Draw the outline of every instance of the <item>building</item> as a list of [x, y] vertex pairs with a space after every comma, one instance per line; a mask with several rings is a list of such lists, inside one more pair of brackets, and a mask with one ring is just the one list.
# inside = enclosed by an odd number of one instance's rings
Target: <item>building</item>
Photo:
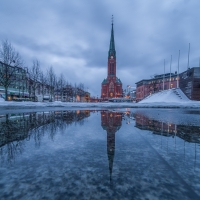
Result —
[[26, 68], [15, 66], [8, 65], [4, 63], [0, 62], [0, 97], [6, 98], [6, 88], [7, 90], [7, 96], [8, 100], [18, 100], [16, 101], [23, 100], [28, 100], [43, 101], [45, 98], [49, 100], [50, 98], [50, 87], [49, 85], [45, 83], [42, 84], [39, 80], [35, 80], [31, 79], [30, 75], [27, 68]]
[[189, 99], [194, 100], [200, 101], [200, 67], [195, 67], [190, 69], [190, 68], [184, 72], [180, 74], [180, 81], [179, 86], [180, 88], [185, 94]]
[[113, 21], [112, 23], [111, 34], [109, 51], [108, 52], [108, 57], [107, 74], [107, 78], [103, 80], [102, 84], [101, 85], [101, 98], [106, 99], [122, 97], [123, 95], [122, 87], [122, 83], [120, 79], [116, 77], [116, 54], [115, 47], [114, 36]]
[[144, 79], [140, 81], [135, 83], [136, 85], [136, 101], [140, 101], [146, 97], [152, 94], [163, 90], [167, 90], [173, 88], [180, 88], [185, 94], [188, 98], [192, 100], [196, 100], [200, 101], [200, 67], [196, 67], [189, 69], [179, 74], [175, 73], [169, 73], [165, 74], [157, 75], [150, 79]]
[[7, 91], [7, 96], [8, 100], [12, 100], [18, 98], [25, 98], [29, 96], [28, 89], [28, 73], [26, 68], [19, 67], [15, 66], [8, 65], [2, 62], [0, 62], [0, 97], [1, 95], [4, 99], [5, 98], [5, 94]]
[[[50, 85], [46, 84], [47, 83], [42, 83], [38, 80], [33, 80], [30, 78], [28, 78], [28, 87], [29, 99], [35, 101], [49, 101], [51, 99], [51, 89]], [[52, 98], [53, 99], [54, 99], [54, 95]]]
[[124, 89], [123, 92], [123, 97], [128, 99], [132, 101], [135, 101], [136, 97], [136, 87], [132, 87], [129, 85], [127, 85], [127, 89]]
[[156, 75], [151, 79], [144, 79], [140, 81], [135, 83], [136, 85], [136, 101], [140, 101], [146, 97], [152, 94], [160, 91], [169, 89], [178, 87], [177, 86], [177, 81], [178, 77], [177, 73], [168, 73], [166, 74]]

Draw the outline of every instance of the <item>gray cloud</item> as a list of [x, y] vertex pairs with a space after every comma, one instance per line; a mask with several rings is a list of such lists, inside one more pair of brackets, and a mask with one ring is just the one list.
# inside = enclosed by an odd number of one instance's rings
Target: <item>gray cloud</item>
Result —
[[193, 0], [167, 0], [163, 1], [157, 0], [129, 0], [125, 1], [113, 0], [108, 1], [106, 0], [97, 1], [89, 0], [57, 0], [42, 1], [20, 0], [16, 1], [8, 0], [4, 1], [0, 0], [0, 22], [1, 26], [0, 37], [1, 40], [8, 39], [22, 56], [28, 66], [32, 65], [32, 60], [36, 58], [39, 59], [44, 70], [52, 64], [57, 74], [63, 73], [69, 82], [74, 83], [83, 82], [89, 89], [92, 95], [100, 95], [101, 83], [103, 79], [107, 76], [107, 58], [109, 45], [111, 24], [111, 15], [114, 14], [114, 23], [115, 39], [117, 55], [117, 76], [122, 80], [124, 89], [129, 84], [134, 86], [137, 81], [147, 78], [154, 74], [163, 73], [163, 60], [166, 59], [166, 69], [169, 69], [170, 56], [173, 55], [172, 71], [177, 71], [178, 52], [180, 48], [181, 53], [180, 68], [183, 72], [187, 67], [187, 62], [188, 44], [191, 43], [190, 62], [190, 67], [199, 66], [200, 49], [199, 47], [200, 41], [199, 32], [200, 22], [199, 20], [200, 14], [198, 10], [200, 2]]

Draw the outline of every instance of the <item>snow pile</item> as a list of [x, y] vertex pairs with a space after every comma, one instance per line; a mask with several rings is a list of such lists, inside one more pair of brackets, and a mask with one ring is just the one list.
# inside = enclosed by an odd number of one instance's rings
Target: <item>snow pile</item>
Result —
[[187, 96], [183, 93], [181, 89], [177, 88], [173, 88], [173, 89], [166, 90], [150, 95], [138, 103], [157, 103], [164, 102], [169, 103], [173, 102], [176, 103], [191, 102], [191, 100], [187, 98]]

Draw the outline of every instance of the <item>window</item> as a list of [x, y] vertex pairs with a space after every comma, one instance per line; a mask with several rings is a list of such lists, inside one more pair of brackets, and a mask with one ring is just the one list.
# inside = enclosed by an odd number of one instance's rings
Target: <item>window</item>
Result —
[[114, 75], [114, 63], [110, 63], [110, 75]]

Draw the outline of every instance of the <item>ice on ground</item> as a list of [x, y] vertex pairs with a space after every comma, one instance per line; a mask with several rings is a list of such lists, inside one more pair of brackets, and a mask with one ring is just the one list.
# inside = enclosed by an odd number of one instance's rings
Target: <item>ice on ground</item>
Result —
[[0, 97], [0, 102], [4, 102], [5, 100], [4, 99]]

